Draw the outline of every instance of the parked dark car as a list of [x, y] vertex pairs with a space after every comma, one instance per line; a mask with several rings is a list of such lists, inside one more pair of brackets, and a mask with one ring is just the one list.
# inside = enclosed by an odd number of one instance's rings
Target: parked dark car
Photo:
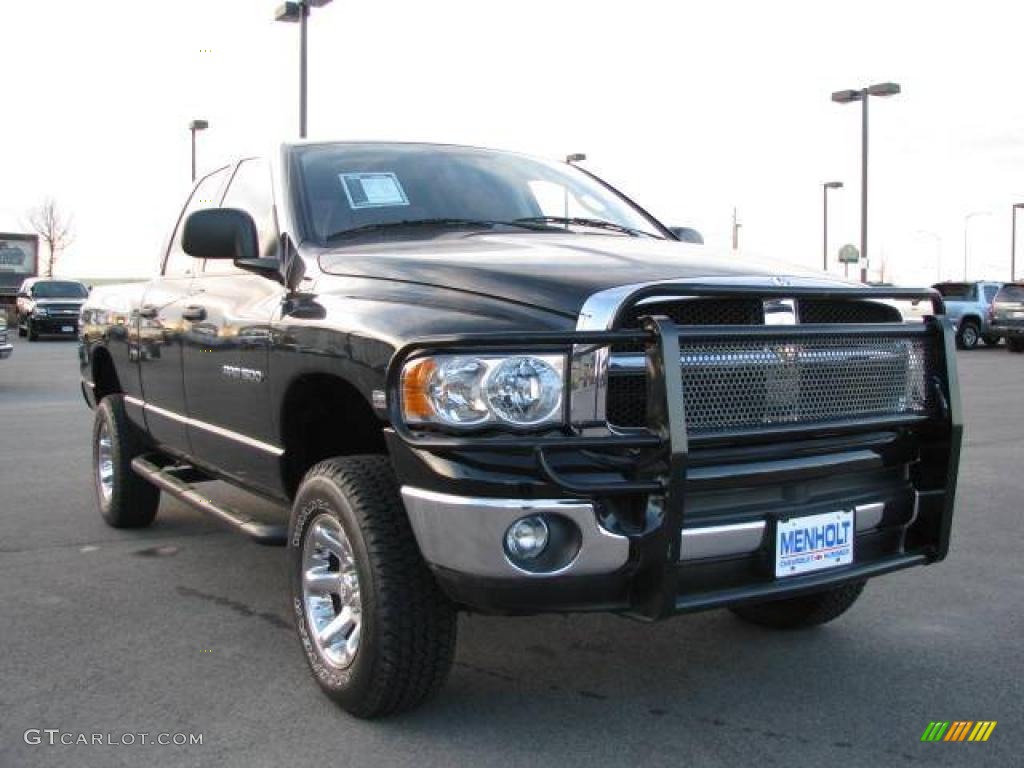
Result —
[[1007, 346], [1010, 352], [1019, 353], [1024, 352], [1024, 283], [1011, 283], [1003, 286], [994, 299], [992, 309], [992, 332], [1000, 337], [1006, 339]]
[[942, 295], [945, 302], [947, 315], [953, 323], [956, 330], [957, 346], [962, 349], [973, 349], [983, 340], [986, 345], [993, 346], [999, 343], [1000, 338], [990, 327], [992, 302], [1002, 284], [997, 282], [980, 281], [976, 282], [950, 282], [940, 283], [933, 286]]
[[[425, 144], [313, 143], [286, 146], [270, 160], [251, 158], [200, 179], [179, 217], [158, 276], [147, 284], [96, 289], [82, 310], [82, 389], [95, 414], [92, 450], [98, 507], [109, 525], [129, 529], [153, 522], [161, 490], [264, 542], [288, 546], [293, 617], [310, 670], [322, 689], [352, 714], [369, 718], [413, 707], [439, 689], [453, 661], [458, 609], [503, 614], [608, 610], [647, 621], [724, 606], [746, 621], [777, 628], [809, 627], [835, 619], [854, 604], [869, 578], [942, 560], [948, 551], [962, 431], [952, 328], [934, 290], [858, 287], [818, 274], [743, 260], [686, 242], [600, 179], [576, 167], [505, 152]], [[281, 504], [280, 521], [264, 522], [209, 498], [200, 484], [218, 478]], [[905, 322], [892, 301], [930, 301], [933, 311], [919, 322]]]
[[80, 309], [89, 294], [89, 287], [79, 281], [47, 278], [31, 278], [24, 281], [18, 292], [16, 302], [19, 336], [28, 337], [29, 341], [36, 341], [40, 335], [77, 336]]

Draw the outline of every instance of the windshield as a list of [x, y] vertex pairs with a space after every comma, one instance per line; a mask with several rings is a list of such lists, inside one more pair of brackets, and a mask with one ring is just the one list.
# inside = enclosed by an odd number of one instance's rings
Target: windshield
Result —
[[945, 283], [932, 286], [945, 298], [955, 300], [969, 300], [973, 299], [974, 293], [974, 285], [969, 283]]
[[314, 238], [322, 243], [340, 244], [365, 237], [430, 238], [452, 228], [491, 230], [522, 233], [571, 231], [604, 236], [646, 235], [661, 238], [666, 237], [654, 222], [604, 185], [570, 165], [544, 161], [512, 153], [460, 147], [392, 144], [336, 144], [304, 147], [297, 152], [303, 207]]
[[42, 298], [46, 299], [55, 298], [71, 298], [76, 299], [88, 297], [88, 291], [84, 285], [77, 282], [67, 281], [37, 282], [32, 288], [32, 296], [35, 298]]

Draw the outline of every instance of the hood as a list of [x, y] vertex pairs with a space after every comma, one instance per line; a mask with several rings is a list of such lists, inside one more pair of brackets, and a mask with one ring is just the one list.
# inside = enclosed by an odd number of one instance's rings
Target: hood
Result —
[[320, 268], [328, 274], [365, 277], [429, 285], [488, 296], [575, 316], [588, 296], [605, 289], [628, 284], [656, 281], [708, 279], [715, 281], [732, 278], [757, 285], [769, 277], [793, 277], [804, 281], [817, 279], [821, 284], [849, 285], [820, 273], [735, 253], [717, 256], [705, 246], [670, 241], [602, 235], [470, 234], [461, 233], [428, 240], [376, 242], [320, 251]]

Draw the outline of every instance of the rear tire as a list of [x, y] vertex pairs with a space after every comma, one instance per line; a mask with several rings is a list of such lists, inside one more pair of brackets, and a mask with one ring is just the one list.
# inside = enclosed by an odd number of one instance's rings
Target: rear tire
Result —
[[1007, 348], [1010, 353], [1020, 353], [1024, 352], [1024, 338], [1007, 338]]
[[956, 340], [958, 348], [966, 350], [977, 348], [980, 338], [980, 330], [977, 321], [972, 319], [968, 319], [961, 322], [957, 332]]
[[158, 510], [160, 490], [134, 473], [131, 467], [132, 459], [146, 452], [146, 445], [137, 428], [128, 420], [121, 395], [109, 395], [101, 401], [95, 412], [93, 435], [93, 476], [100, 512], [107, 524], [115, 528], [139, 528], [150, 525]]
[[847, 611], [858, 599], [864, 588], [866, 582], [861, 581], [802, 596], [767, 602], [733, 606], [730, 609], [735, 615], [747, 622], [761, 626], [777, 629], [802, 629], [827, 623], [835, 619]]
[[395, 477], [386, 456], [367, 455], [331, 458], [310, 469], [299, 488], [291, 514], [288, 543], [293, 610], [299, 637], [312, 673], [322, 690], [345, 710], [358, 718], [373, 718], [413, 709], [436, 693], [447, 679], [454, 657], [457, 623], [456, 609], [438, 587], [419, 550], [401, 500]]

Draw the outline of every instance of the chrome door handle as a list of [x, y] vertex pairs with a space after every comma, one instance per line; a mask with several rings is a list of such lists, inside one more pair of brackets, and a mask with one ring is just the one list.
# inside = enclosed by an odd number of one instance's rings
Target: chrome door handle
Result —
[[195, 305], [189, 305], [182, 312], [183, 319], [194, 321], [203, 321], [206, 317], [206, 311], [204, 307]]

